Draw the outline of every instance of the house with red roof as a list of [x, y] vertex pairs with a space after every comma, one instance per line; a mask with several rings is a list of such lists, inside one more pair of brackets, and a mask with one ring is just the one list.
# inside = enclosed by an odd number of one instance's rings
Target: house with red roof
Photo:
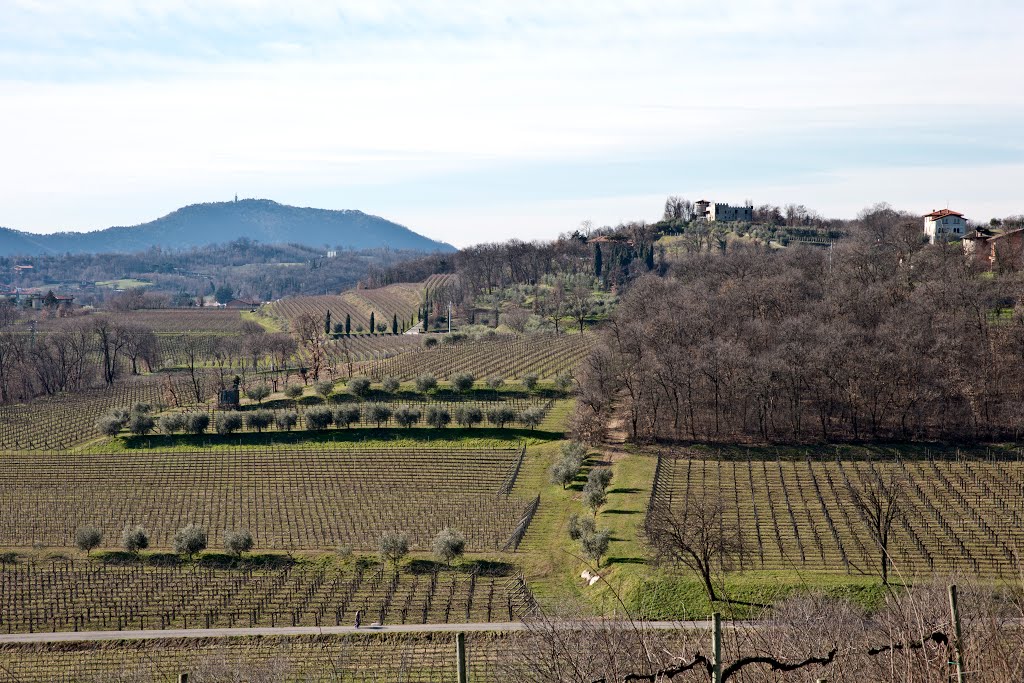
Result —
[[933, 244], [937, 241], [944, 241], [962, 239], [967, 233], [967, 222], [963, 214], [947, 209], [936, 210], [924, 215], [924, 234], [929, 238], [929, 242]]

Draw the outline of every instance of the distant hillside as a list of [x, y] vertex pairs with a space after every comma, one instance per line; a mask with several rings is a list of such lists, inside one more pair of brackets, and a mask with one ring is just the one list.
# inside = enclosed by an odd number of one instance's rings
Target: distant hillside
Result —
[[288, 206], [264, 199], [248, 199], [239, 201], [190, 205], [148, 223], [130, 227], [113, 227], [92, 232], [65, 232], [42, 235], [0, 228], [0, 256], [52, 253], [80, 253], [139, 252], [154, 246], [181, 248], [229, 242], [242, 237], [265, 243], [297, 243], [318, 247], [324, 246], [363, 249], [382, 247], [407, 250], [432, 251], [455, 251], [450, 245], [424, 237], [399, 224], [355, 210], [329, 210]]

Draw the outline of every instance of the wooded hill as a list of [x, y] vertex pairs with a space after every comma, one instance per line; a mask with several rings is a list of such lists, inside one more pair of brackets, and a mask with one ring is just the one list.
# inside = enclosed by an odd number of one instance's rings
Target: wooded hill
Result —
[[158, 247], [177, 249], [223, 243], [245, 238], [265, 243], [297, 243], [309, 246], [356, 249], [387, 248], [430, 252], [455, 250], [450, 245], [424, 237], [397, 223], [355, 210], [329, 210], [289, 206], [265, 199], [246, 199], [238, 201], [197, 204], [184, 207], [151, 222], [129, 227], [113, 227], [92, 232], [64, 232], [42, 235], [0, 228], [0, 255], [32, 255], [48, 253], [131, 253]]

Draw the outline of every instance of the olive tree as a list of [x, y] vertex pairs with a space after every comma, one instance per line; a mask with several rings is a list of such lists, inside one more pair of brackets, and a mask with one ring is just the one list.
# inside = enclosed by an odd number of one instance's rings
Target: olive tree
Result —
[[384, 560], [392, 562], [396, 570], [399, 562], [408, 554], [410, 549], [409, 542], [405, 534], [401, 534], [396, 532], [387, 532], [381, 536], [379, 543], [379, 552]]
[[603, 507], [607, 501], [607, 494], [603, 489], [597, 488], [584, 488], [583, 495], [584, 503], [591, 509], [595, 517], [601, 507]]
[[601, 566], [601, 560], [607, 553], [609, 547], [610, 537], [610, 532], [607, 530], [595, 530], [591, 532], [583, 534], [580, 540], [581, 546], [585, 555], [594, 561], [598, 568]]
[[173, 539], [173, 548], [176, 553], [187, 555], [190, 560], [197, 553], [206, 549], [208, 540], [207, 533], [205, 529], [201, 526], [196, 524], [190, 524], [178, 530]]
[[305, 412], [305, 418], [307, 426], [313, 430], [322, 430], [327, 428], [333, 421], [333, 412], [330, 408], [317, 406], [309, 409]]
[[229, 411], [218, 414], [216, 420], [216, 430], [219, 435], [229, 435], [240, 430], [243, 426], [243, 414], [237, 411]]
[[387, 422], [392, 417], [392, 410], [387, 404], [379, 403], [375, 403], [367, 407], [366, 411], [367, 417], [367, 421], [375, 422], [378, 429], [382, 427], [383, 423]]
[[595, 467], [589, 471], [586, 487], [592, 489], [606, 490], [610, 483], [613, 475], [612, 470], [607, 467]]
[[543, 407], [537, 406], [533, 406], [523, 411], [520, 415], [520, 419], [523, 424], [531, 429], [536, 429], [544, 420], [545, 415]]
[[109, 414], [98, 419], [96, 423], [97, 428], [103, 435], [111, 437], [116, 436], [124, 426], [125, 422], [121, 417], [115, 415]]
[[457, 423], [464, 427], [471, 428], [475, 425], [483, 421], [483, 414], [481, 408], [474, 406], [460, 406], [455, 409], [454, 417]]
[[287, 410], [278, 413], [275, 415], [274, 420], [278, 428], [287, 431], [289, 431], [296, 426], [298, 419], [297, 411], [291, 410]]
[[77, 530], [75, 537], [75, 544], [78, 549], [84, 551], [88, 555], [97, 547], [102, 543], [103, 536], [102, 531], [94, 527], [82, 527]]
[[315, 383], [314, 388], [317, 394], [326, 402], [332, 393], [334, 388], [334, 382], [327, 380], [323, 380]]
[[150, 433], [155, 427], [155, 421], [151, 415], [147, 412], [139, 411], [133, 411], [128, 419], [127, 426], [130, 432], [134, 435], [140, 436]]
[[382, 380], [382, 388], [384, 392], [391, 393], [395, 393], [399, 390], [401, 385], [400, 381], [396, 378], [392, 377], [387, 377]]
[[259, 383], [247, 388], [245, 392], [247, 398], [261, 404], [263, 399], [267, 398], [271, 392], [270, 386], [264, 383]]
[[549, 477], [551, 482], [562, 486], [563, 490], [577, 478], [581, 468], [581, 463], [572, 459], [562, 458], [551, 467], [549, 471]]
[[415, 383], [417, 391], [421, 393], [426, 393], [436, 389], [438, 383], [436, 378], [433, 374], [427, 373], [423, 373], [416, 378]]
[[463, 555], [465, 548], [466, 542], [463, 536], [457, 530], [447, 527], [438, 533], [433, 542], [433, 551], [435, 556], [449, 566], [453, 560]]
[[355, 395], [360, 397], [365, 396], [369, 393], [371, 385], [371, 380], [367, 377], [354, 377], [348, 380], [347, 385], [348, 390]]
[[335, 426], [347, 428], [354, 424], [358, 424], [361, 419], [361, 409], [357, 406], [344, 406], [334, 410], [333, 415]]
[[186, 418], [184, 414], [180, 413], [170, 413], [161, 417], [159, 421], [159, 426], [162, 432], [166, 434], [171, 434], [183, 430], [186, 426]]
[[419, 410], [408, 405], [402, 405], [394, 412], [394, 418], [399, 425], [405, 428], [410, 428], [420, 421], [421, 415]]
[[573, 513], [569, 519], [567, 530], [569, 537], [574, 541], [579, 541], [585, 534], [592, 533], [597, 529], [594, 520], [589, 517], [581, 517]]
[[254, 429], [259, 432], [266, 428], [270, 427], [274, 421], [274, 413], [269, 410], [259, 410], [246, 413], [246, 423], [247, 427]]
[[133, 526], [126, 526], [123, 530], [121, 536], [121, 545], [127, 552], [135, 554], [149, 547], [149, 535], [146, 529], [140, 525]]
[[446, 408], [438, 406], [431, 406], [428, 410], [426, 416], [426, 420], [429, 425], [435, 428], [440, 429], [446, 427], [451, 421], [451, 417], [450, 413]]
[[487, 416], [489, 422], [499, 428], [504, 428], [506, 424], [512, 422], [515, 418], [515, 413], [510, 407], [499, 407], [488, 411]]
[[454, 376], [451, 381], [452, 388], [459, 393], [464, 393], [472, 389], [475, 383], [475, 377], [470, 373], [461, 373]]
[[204, 412], [189, 414], [186, 419], [186, 429], [190, 434], [199, 435], [204, 433], [210, 425], [210, 418], [208, 414]]
[[248, 552], [254, 547], [254, 540], [252, 534], [247, 530], [239, 530], [227, 532], [224, 539], [224, 548], [227, 552], [240, 558], [244, 552]]
[[285, 388], [284, 392], [287, 398], [291, 399], [293, 402], [297, 402], [304, 392], [304, 387], [300, 384], [294, 383], [289, 385]]

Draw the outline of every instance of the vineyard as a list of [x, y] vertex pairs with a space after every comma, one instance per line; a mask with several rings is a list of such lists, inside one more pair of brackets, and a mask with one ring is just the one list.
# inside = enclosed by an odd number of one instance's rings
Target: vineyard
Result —
[[211, 547], [221, 547], [225, 532], [246, 528], [254, 535], [257, 548], [333, 550], [343, 543], [357, 549], [374, 550], [384, 532], [406, 533], [413, 549], [428, 549], [437, 532], [451, 526], [465, 535], [468, 551], [515, 550], [537, 505], [508, 495], [515, 483], [524, 453], [523, 448], [501, 449], [390, 448], [306, 451], [269, 448], [246, 451], [102, 454], [33, 454], [0, 456], [0, 547], [70, 547], [77, 528], [90, 525], [103, 531], [106, 547], [116, 546], [123, 526], [141, 524], [150, 532], [150, 547], [167, 549], [176, 530], [195, 522], [209, 531]]
[[878, 566], [878, 548], [871, 535], [866, 518], [853, 503], [850, 488], [861, 490], [874, 472], [887, 477], [892, 473], [903, 485], [904, 492], [889, 549], [895, 570], [910, 575], [938, 572], [961, 572], [992, 577], [1018, 574], [1018, 555], [1024, 547], [1024, 462], [905, 460], [882, 463], [866, 461], [811, 462], [750, 460], [736, 461], [660, 458], [651, 505], [683, 508], [708, 496], [717, 497], [726, 509], [726, 521], [736, 523], [744, 549], [734, 560], [738, 569], [782, 569], [797, 568], [870, 572]]
[[[110, 681], [158, 683], [176, 683], [179, 672], [191, 671], [190, 680], [199, 683], [236, 680], [290, 682], [329, 680], [339, 683], [381, 683], [392, 680], [407, 683], [449, 683], [456, 680], [453, 637], [449, 634], [395, 635], [368, 635], [352, 636], [302, 636], [289, 638], [173, 639], [115, 643], [83, 643], [72, 646], [0, 644], [0, 683], [106, 683]], [[466, 635], [470, 681], [486, 683], [504, 680], [494, 666], [507, 646], [505, 635], [471, 634]]]
[[332, 364], [336, 367], [343, 367], [347, 361], [358, 362], [386, 359], [410, 351], [418, 350], [422, 347], [423, 341], [421, 335], [388, 335], [355, 335], [333, 339], [328, 342], [328, 351]]
[[89, 561], [66, 561], [47, 564], [0, 565], [0, 632], [14, 632], [277, 626], [310, 626], [349, 625], [358, 609], [365, 620], [389, 624], [509, 621], [522, 617], [530, 607], [530, 595], [520, 577], [488, 574], [473, 568], [468, 571], [447, 570], [436, 564], [423, 572], [394, 571], [389, 564], [359, 562], [352, 568], [227, 569], [198, 567], [111, 566]]
[[288, 297], [264, 306], [265, 313], [283, 322], [292, 321], [304, 313], [310, 312], [322, 320], [330, 310], [333, 323], [344, 323], [347, 314], [350, 318], [353, 332], [357, 331], [357, 326], [369, 332], [369, 320], [371, 312], [375, 314], [375, 323], [385, 323], [390, 331], [393, 316], [397, 316], [400, 327], [405, 330], [409, 325], [410, 320], [414, 320], [422, 302], [423, 284], [399, 283], [376, 289], [350, 290], [338, 295], [323, 295]]
[[[166, 401], [166, 379], [149, 376], [119, 383], [111, 387], [40, 398], [24, 404], [0, 405], [0, 450], [44, 450], [67, 449], [100, 436], [96, 426], [97, 419], [114, 408], [128, 407], [140, 402], [156, 406]], [[173, 380], [179, 397], [188, 395], [181, 380]]]
[[575, 335], [533, 334], [438, 346], [431, 349], [423, 349], [370, 364], [369, 374], [376, 380], [391, 376], [404, 380], [412, 379], [424, 372], [431, 373], [440, 378], [447, 379], [458, 373], [470, 373], [479, 378], [493, 377], [520, 378], [531, 373], [545, 379], [572, 372], [589, 352], [593, 342], [592, 335]]
[[[119, 323], [139, 325], [150, 329], [157, 334], [179, 334], [194, 333], [217, 334], [241, 333], [244, 321], [239, 310], [209, 307], [194, 308], [144, 309], [118, 312], [113, 315]], [[67, 318], [40, 319], [37, 328], [40, 332], [58, 329], [63, 325], [89, 319], [89, 316], [75, 316]]]

